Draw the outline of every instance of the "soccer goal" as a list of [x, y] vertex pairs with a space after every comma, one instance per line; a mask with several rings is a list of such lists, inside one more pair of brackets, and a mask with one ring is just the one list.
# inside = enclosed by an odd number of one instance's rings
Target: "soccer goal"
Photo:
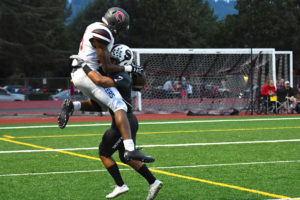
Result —
[[[147, 77], [147, 82], [144, 90], [136, 94], [137, 100], [136, 107], [140, 110], [152, 112], [180, 112], [190, 110], [218, 110], [235, 109], [240, 110], [246, 108], [251, 96], [256, 94], [263, 84], [271, 79], [276, 83], [276, 60], [283, 60], [280, 53], [276, 54], [275, 49], [258, 49], [253, 49], [133, 49], [137, 64], [144, 66]], [[280, 61], [282, 70], [286, 73], [285, 69], [286, 61]], [[282, 55], [291, 55], [285, 53]]]

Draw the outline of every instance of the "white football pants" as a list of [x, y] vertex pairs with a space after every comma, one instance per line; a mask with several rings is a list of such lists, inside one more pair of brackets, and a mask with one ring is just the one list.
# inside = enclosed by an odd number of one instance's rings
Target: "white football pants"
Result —
[[110, 109], [114, 112], [121, 109], [127, 112], [127, 107], [124, 101], [123, 100], [121, 95], [118, 90], [114, 87], [112, 87], [104, 88], [95, 84], [85, 73], [82, 68], [78, 68], [72, 71], [71, 75], [72, 79], [75, 86], [78, 89], [85, 95], [91, 99], [97, 102], [101, 107], [105, 106], [105, 107]]

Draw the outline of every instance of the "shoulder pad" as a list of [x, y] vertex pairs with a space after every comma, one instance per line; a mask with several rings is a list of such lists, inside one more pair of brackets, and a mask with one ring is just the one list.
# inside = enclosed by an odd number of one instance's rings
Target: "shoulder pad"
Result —
[[107, 45], [108, 44], [111, 42], [111, 36], [109, 32], [107, 30], [103, 29], [96, 29], [92, 31], [93, 39], [95, 39]]

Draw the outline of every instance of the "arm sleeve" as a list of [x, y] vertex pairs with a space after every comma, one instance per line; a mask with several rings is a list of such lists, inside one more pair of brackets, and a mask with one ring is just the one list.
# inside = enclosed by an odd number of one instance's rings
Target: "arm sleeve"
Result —
[[92, 31], [93, 40], [94, 39], [95, 39], [106, 45], [108, 45], [111, 41], [111, 37], [108, 31], [107, 31], [103, 29], [96, 29]]

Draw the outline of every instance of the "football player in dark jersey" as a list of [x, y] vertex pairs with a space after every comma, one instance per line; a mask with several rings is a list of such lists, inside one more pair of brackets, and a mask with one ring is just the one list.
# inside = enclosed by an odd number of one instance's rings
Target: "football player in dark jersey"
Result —
[[[146, 179], [150, 186], [147, 200], [151, 200], [154, 199], [162, 186], [162, 182], [156, 179], [149, 170], [145, 163], [135, 160], [125, 160], [124, 157], [125, 151], [120, 131], [116, 125], [114, 114], [110, 109], [110, 111], [112, 118], [112, 125], [104, 134], [101, 142], [99, 146], [99, 156], [104, 165], [116, 183], [115, 189], [111, 193], [106, 196], [106, 198], [111, 199], [116, 197], [130, 190], [123, 180], [116, 162], [112, 157], [113, 153], [117, 151], [119, 152], [119, 157], [122, 162], [128, 164]], [[128, 73], [124, 72], [120, 72], [111, 74], [110, 77], [103, 76], [87, 67], [83, 67], [85, 72], [95, 84], [98, 84], [104, 87], [108, 87], [113, 86], [117, 88], [125, 101], [128, 108], [127, 114], [130, 124], [132, 136], [135, 144], [136, 142], [136, 134], [138, 130], [138, 122], [136, 116], [132, 113], [131, 96], [131, 79]], [[133, 58], [133, 52], [125, 45], [114, 45], [111, 55], [114, 64], [122, 65], [131, 63]], [[90, 111], [97, 111], [102, 110], [96, 102], [90, 101]]]

